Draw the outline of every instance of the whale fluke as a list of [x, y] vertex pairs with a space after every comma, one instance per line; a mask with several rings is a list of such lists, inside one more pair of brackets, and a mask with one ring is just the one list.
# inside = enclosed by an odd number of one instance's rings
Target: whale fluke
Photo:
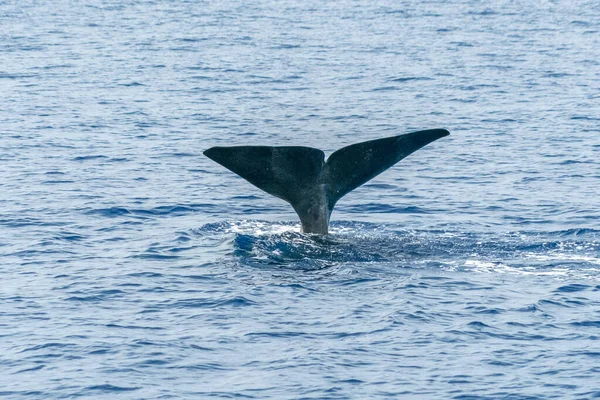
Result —
[[434, 129], [415, 132], [402, 135], [354, 144], [343, 148], [331, 154], [326, 163], [324, 152], [315, 148], [296, 146], [282, 146], [278, 147], [260, 146], [213, 147], [203, 152], [206, 156], [242, 177], [257, 187], [270, 194], [290, 203], [300, 218], [303, 233], [327, 234], [330, 215], [337, 201], [346, 194], [370, 180], [420, 148], [442, 137], [449, 135], [449, 131], [442, 129]]

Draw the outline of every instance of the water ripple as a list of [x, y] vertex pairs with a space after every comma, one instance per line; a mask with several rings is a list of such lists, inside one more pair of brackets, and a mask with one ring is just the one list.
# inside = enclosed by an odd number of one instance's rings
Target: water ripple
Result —
[[[598, 89], [600, 10], [595, 2], [471, 2], [465, 0], [416, 2], [369, 1], [309, 2], [146, 2], [90, 0], [78, 8], [68, 1], [37, 2], [0, 1], [0, 81], [3, 91], [0, 143], [0, 273], [0, 396], [9, 399], [100, 398], [148, 399], [187, 398], [246, 398], [269, 399], [324, 398], [585, 399], [598, 397], [598, 339], [600, 295], [600, 187]], [[292, 208], [208, 160], [201, 152], [212, 146], [269, 145], [320, 147], [327, 154], [353, 143], [432, 127], [446, 127], [452, 135], [421, 150], [340, 200], [332, 215], [331, 236], [304, 235]]]

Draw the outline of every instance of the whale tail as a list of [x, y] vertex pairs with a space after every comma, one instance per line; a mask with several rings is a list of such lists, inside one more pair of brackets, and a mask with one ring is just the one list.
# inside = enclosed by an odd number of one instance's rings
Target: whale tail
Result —
[[442, 129], [434, 129], [415, 132], [402, 135], [354, 144], [335, 151], [326, 161], [323, 151], [314, 148], [297, 146], [284, 146], [278, 147], [256, 146], [213, 147], [203, 152], [206, 156], [242, 177], [257, 187], [270, 194], [290, 203], [300, 218], [303, 232], [310, 233], [327, 234], [330, 215], [335, 205], [340, 198], [378, 175], [415, 151], [440, 138], [449, 135], [449, 131]]

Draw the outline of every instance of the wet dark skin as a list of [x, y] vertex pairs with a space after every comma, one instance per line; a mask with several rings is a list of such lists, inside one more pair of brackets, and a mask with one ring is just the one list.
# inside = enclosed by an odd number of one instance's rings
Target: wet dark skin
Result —
[[305, 233], [327, 234], [331, 213], [338, 200], [351, 191], [372, 179], [415, 151], [438, 139], [449, 135], [449, 131], [442, 129], [432, 129], [354, 144], [343, 148], [335, 152], [325, 161], [325, 154], [320, 150], [308, 147], [292, 146], [271, 147], [267, 146], [249, 146], [213, 147], [203, 152], [206, 156], [242, 177], [260, 189], [291, 204], [298, 215]]

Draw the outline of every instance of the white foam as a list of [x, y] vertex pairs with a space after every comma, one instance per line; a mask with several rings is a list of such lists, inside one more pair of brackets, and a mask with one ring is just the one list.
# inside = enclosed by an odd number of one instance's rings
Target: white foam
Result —
[[565, 276], [569, 275], [569, 269], [565, 268], [556, 268], [548, 270], [540, 270], [539, 268], [531, 267], [514, 267], [506, 264], [477, 260], [465, 260], [464, 266], [476, 272], [483, 273], [499, 273], [523, 275], [550, 276]]
[[226, 233], [249, 234], [257, 236], [273, 235], [282, 234], [290, 232], [296, 233], [300, 233], [300, 225], [286, 225], [261, 221], [245, 220], [233, 222], [230, 227], [225, 230]]
[[600, 258], [591, 256], [570, 254], [562, 253], [551, 253], [549, 254], [525, 254], [525, 256], [529, 258], [534, 260], [548, 262], [563, 261], [580, 262], [584, 262], [597, 265], [600, 265]]

